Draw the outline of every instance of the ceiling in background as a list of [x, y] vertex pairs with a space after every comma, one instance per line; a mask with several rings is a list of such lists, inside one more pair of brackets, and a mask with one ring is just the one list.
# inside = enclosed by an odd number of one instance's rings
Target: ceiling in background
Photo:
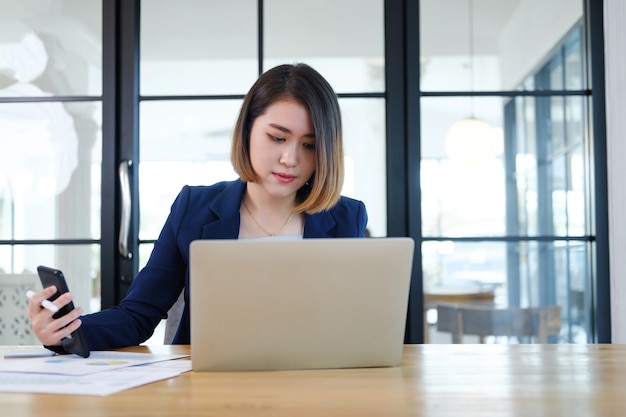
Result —
[[[378, 54], [384, 41], [377, 30], [368, 30], [367, 23], [379, 20], [383, 24], [384, 13], [382, 0], [317, 0], [307, 5], [305, 18], [301, 16], [301, 3], [293, 0], [265, 0], [266, 14], [271, 14], [273, 22], [280, 22], [282, 32], [314, 35], [273, 38], [271, 27], [266, 28], [268, 44], [278, 43], [287, 50], [303, 49], [314, 55], [333, 56], [369, 56]], [[241, 54], [247, 58], [248, 50], [238, 51], [231, 46], [238, 42], [221, 42], [223, 49], [190, 47], [189, 39], [214, 36], [219, 38], [224, 33], [232, 33], [237, 36], [235, 28], [247, 22], [256, 22], [256, 0], [238, 0], [227, 2], [220, 0], [148, 0], [148, 6], [142, 9], [143, 20], [151, 23], [142, 28], [142, 35], [161, 42], [151, 42], [159, 47], [144, 48], [141, 52], [144, 59], [164, 56], [163, 48], [169, 49], [168, 56], [182, 59], [231, 58]], [[467, 54], [468, 22], [470, 1], [473, 5], [475, 18], [474, 51], [478, 54], [493, 54], [498, 52], [500, 32], [523, 0], [422, 0], [420, 4], [421, 10], [421, 36], [429, 41], [423, 43], [422, 55], [452, 55]], [[337, 42], [334, 35], [342, 33], [342, 42]], [[352, 33], [354, 37], [353, 42], [346, 42]], [[191, 7], [194, 11], [193, 16], [188, 14]], [[175, 34], [168, 30], [175, 27]], [[303, 38], [308, 44], [301, 44]], [[245, 33], [249, 28], [241, 28]]]

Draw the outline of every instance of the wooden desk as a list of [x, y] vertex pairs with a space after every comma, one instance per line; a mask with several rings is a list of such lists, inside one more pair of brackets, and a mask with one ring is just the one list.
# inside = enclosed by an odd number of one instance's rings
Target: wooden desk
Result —
[[[154, 383], [105, 397], [0, 393], [0, 415], [10, 417], [27, 417], [174, 416], [299, 416], [435, 416], [439, 417], [488, 416], [565, 416], [622, 417], [626, 415], [626, 345], [406, 345], [401, 366], [392, 368], [267, 372], [203, 373], [189, 372], [175, 378]], [[187, 346], [140, 348], [131, 349], [141, 351], [184, 353], [189, 351]]]

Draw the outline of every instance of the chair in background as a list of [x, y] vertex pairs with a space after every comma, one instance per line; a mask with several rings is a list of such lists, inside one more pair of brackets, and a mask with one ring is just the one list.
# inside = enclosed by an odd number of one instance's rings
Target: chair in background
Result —
[[36, 291], [41, 290], [41, 285], [37, 273], [9, 274], [0, 273], [0, 345], [31, 345], [39, 343], [33, 333], [27, 313], [28, 300], [26, 296], [26, 291], [30, 289]]
[[452, 336], [452, 343], [462, 343], [464, 335], [478, 335], [482, 344], [486, 336], [528, 337], [536, 343], [548, 343], [548, 336], [555, 336], [559, 334], [561, 326], [561, 309], [559, 305], [522, 308], [513, 307], [505, 308], [498, 308], [494, 306], [466, 305], [454, 305], [438, 304], [437, 309], [437, 331], [450, 332]]
[[494, 305], [495, 295], [493, 289], [484, 289], [479, 286], [463, 287], [448, 286], [442, 287], [425, 289], [424, 294], [424, 343], [430, 343], [430, 325], [428, 319], [428, 311], [432, 309], [436, 309], [436, 306], [441, 303], [452, 304], [461, 304]]
[[171, 344], [178, 329], [181, 320], [185, 302], [184, 299], [184, 294], [185, 293], [181, 292], [177, 300], [168, 312], [168, 316], [166, 320], [165, 327], [164, 339], [163, 343], [167, 345]]

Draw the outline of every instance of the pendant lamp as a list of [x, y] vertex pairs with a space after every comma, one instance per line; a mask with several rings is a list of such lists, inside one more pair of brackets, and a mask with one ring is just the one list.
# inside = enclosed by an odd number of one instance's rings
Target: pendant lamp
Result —
[[[487, 122], [474, 116], [473, 97], [470, 97], [471, 103], [471, 116], [461, 119], [452, 124], [446, 133], [444, 140], [445, 151], [447, 155], [451, 160], [468, 163], [480, 163], [494, 156], [494, 146], [493, 129]], [[470, 91], [474, 91], [474, 15], [473, 0], [468, 0], [469, 40], [469, 71]]]

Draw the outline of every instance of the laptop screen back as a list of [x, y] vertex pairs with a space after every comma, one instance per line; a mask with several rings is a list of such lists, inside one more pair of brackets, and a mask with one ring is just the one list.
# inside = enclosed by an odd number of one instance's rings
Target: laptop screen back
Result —
[[193, 369], [197, 371], [222, 370], [263, 370], [368, 367], [397, 365], [401, 359], [414, 247], [414, 241], [409, 238], [371, 238], [367, 239], [308, 239], [292, 241], [219, 240], [199, 240], [191, 243], [190, 253], [191, 347]]

